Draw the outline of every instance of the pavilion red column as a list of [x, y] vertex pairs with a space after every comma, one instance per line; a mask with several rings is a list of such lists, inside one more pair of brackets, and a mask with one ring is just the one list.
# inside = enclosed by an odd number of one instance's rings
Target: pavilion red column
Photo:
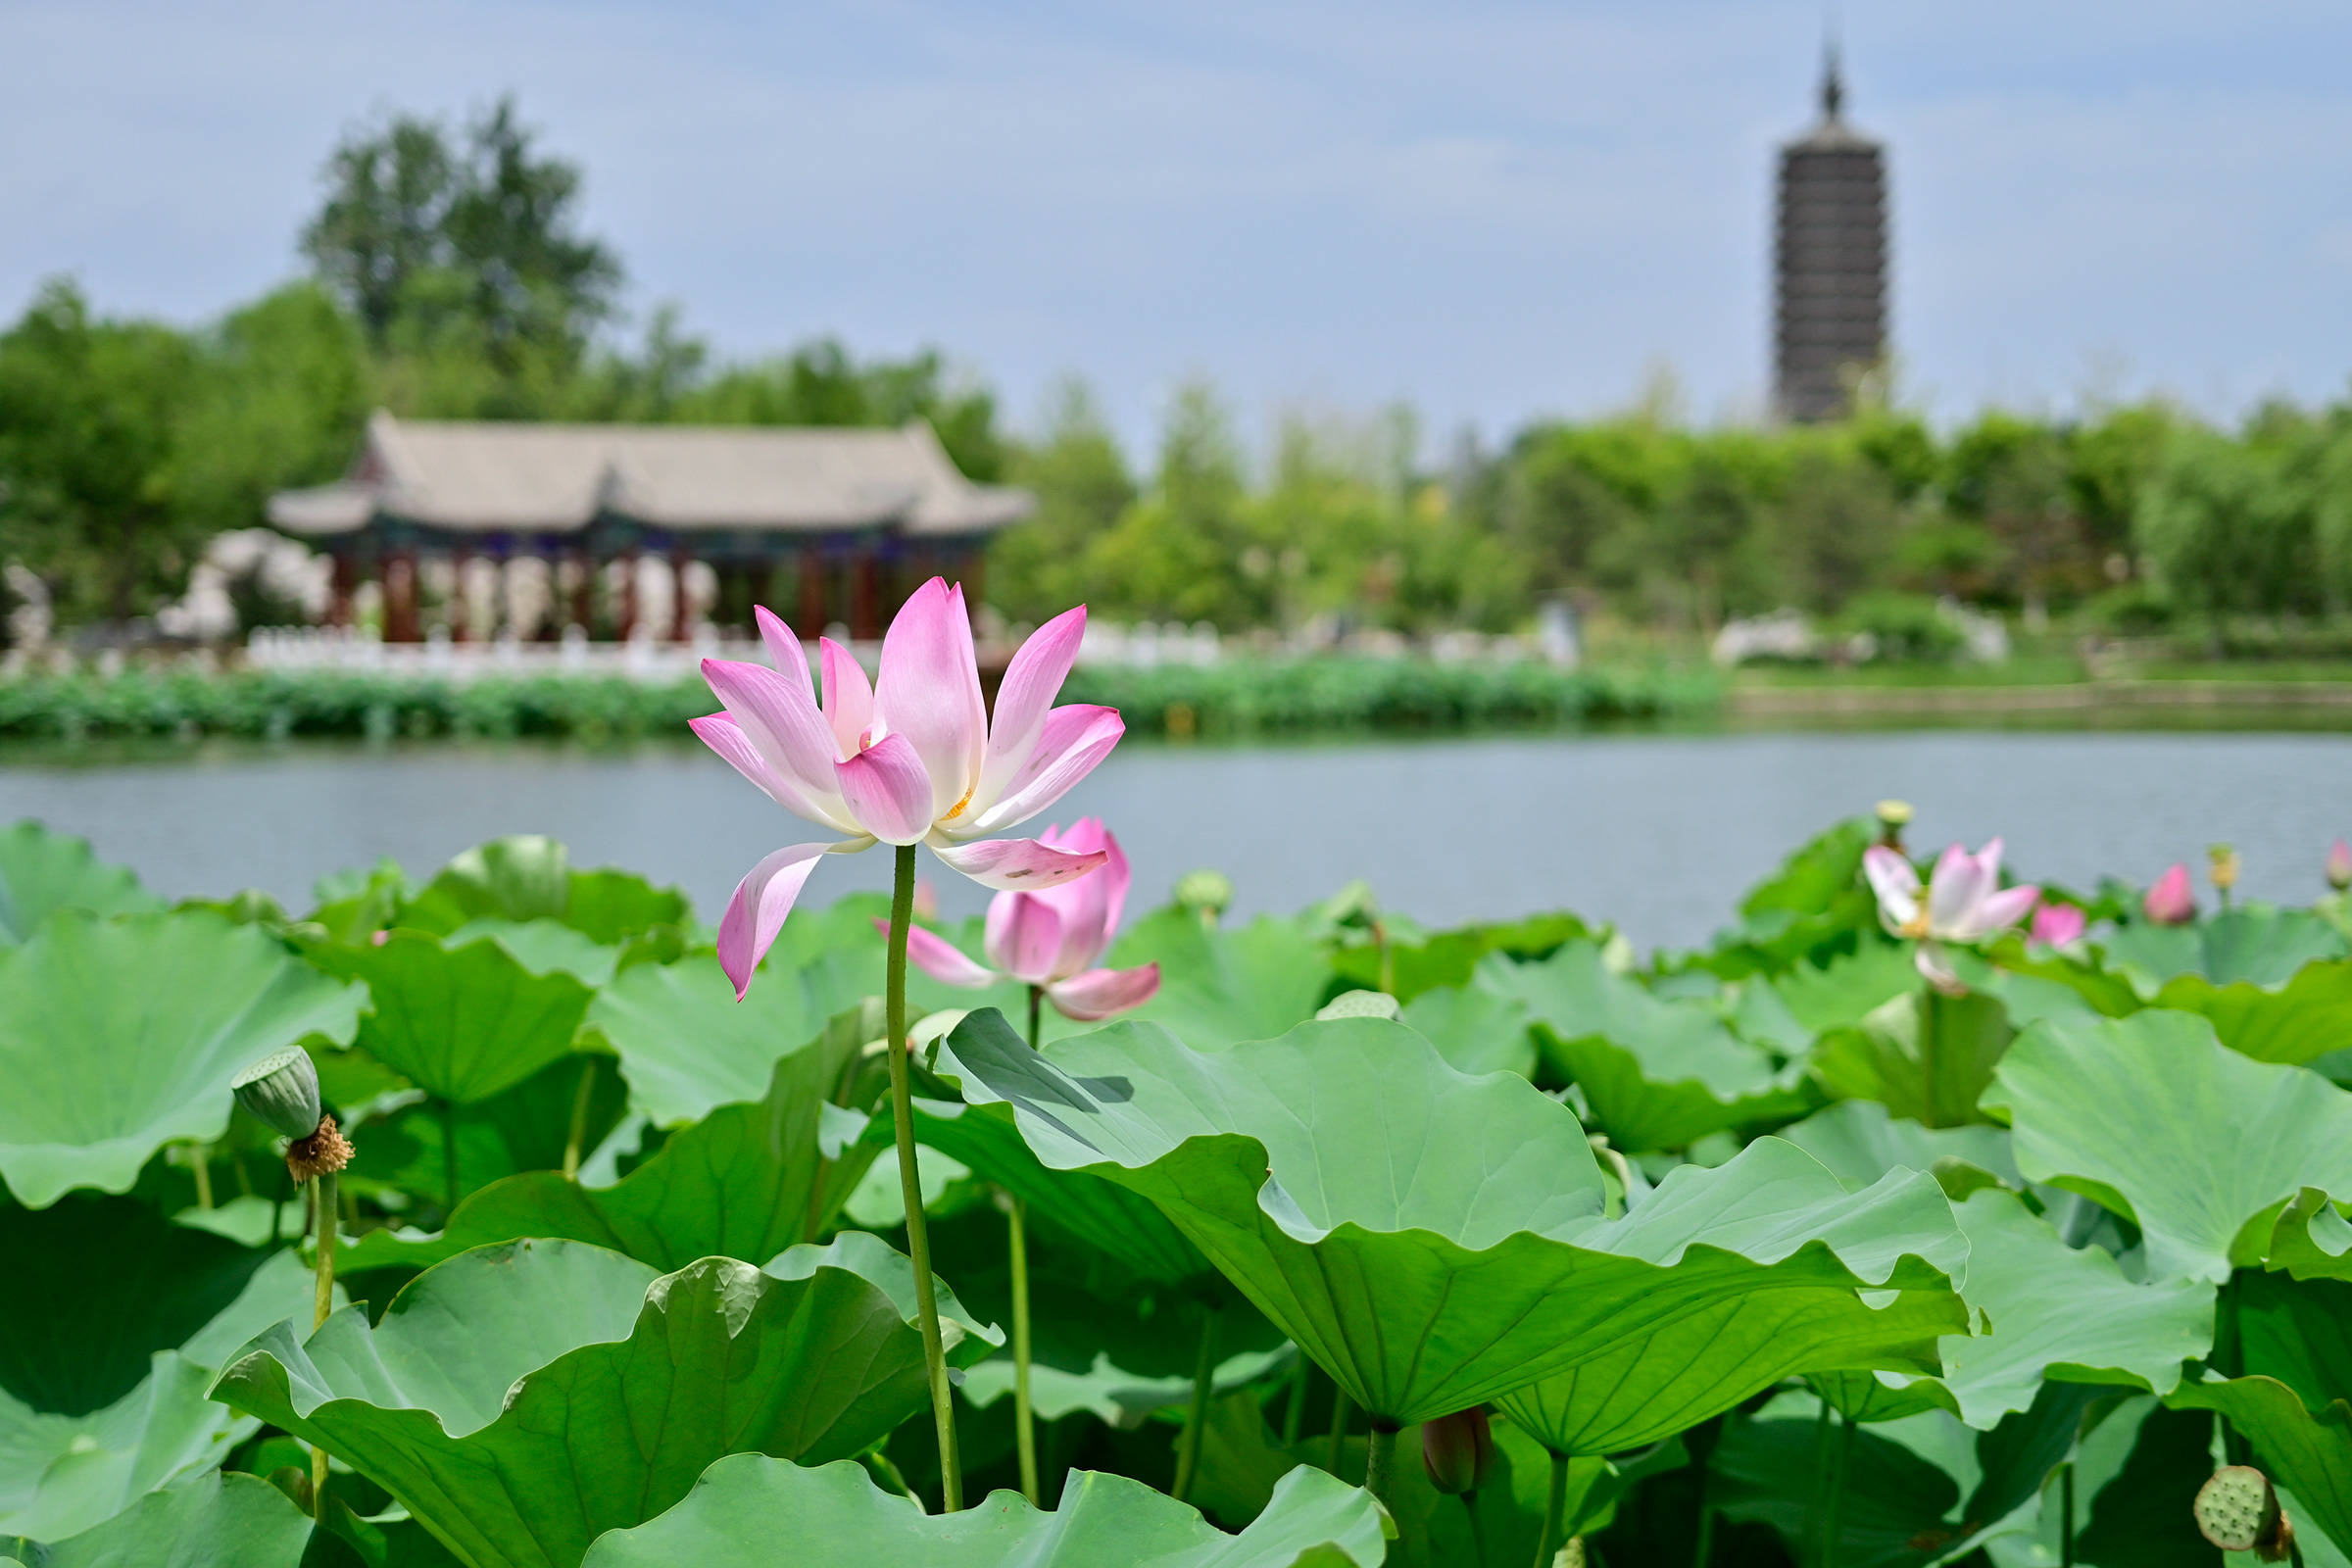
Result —
[[638, 584], [638, 555], [633, 551], [624, 551], [618, 558], [621, 573], [617, 635], [622, 642], [629, 640], [637, 626], [639, 607]]
[[827, 624], [823, 555], [818, 546], [809, 544], [803, 546], [800, 559], [800, 601], [798, 632], [804, 639], [812, 640], [821, 635]]
[[356, 574], [355, 564], [351, 556], [338, 552], [331, 556], [331, 580], [328, 623], [333, 627], [348, 628], [353, 622], [353, 598]]
[[385, 610], [385, 641], [411, 644], [419, 640], [417, 620], [417, 562], [413, 551], [394, 552], [385, 558], [383, 575]]
[[573, 553], [577, 574], [571, 596], [571, 621], [580, 627], [584, 635], [593, 633], [593, 594], [597, 565], [593, 553], [583, 549]]
[[470, 561], [470, 553], [461, 546], [453, 554], [453, 582], [449, 612], [451, 638], [454, 642], [465, 643], [470, 640], [467, 566]]
[[871, 549], [862, 549], [855, 559], [853, 569], [853, 603], [850, 622], [853, 639], [868, 640], [880, 636], [880, 621], [878, 602], [878, 564]]
[[668, 556], [673, 579], [671, 641], [682, 644], [691, 640], [691, 619], [686, 584], [685, 569], [690, 558], [683, 550], [673, 549]]

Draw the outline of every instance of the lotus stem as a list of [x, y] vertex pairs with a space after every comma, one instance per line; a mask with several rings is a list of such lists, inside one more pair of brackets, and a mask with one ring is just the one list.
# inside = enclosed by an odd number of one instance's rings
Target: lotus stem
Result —
[[1824, 1515], [1821, 1568], [1836, 1568], [1841, 1543], [1842, 1507], [1855, 1427], [1852, 1417], [1840, 1415]]
[[188, 1145], [191, 1170], [193, 1177], [199, 1209], [211, 1210], [215, 1205], [209, 1161], [209, 1146], [200, 1142]]
[[445, 1098], [440, 1102], [445, 1196], [445, 1214], [454, 1213], [460, 1197], [458, 1143], [458, 1119], [456, 1102]]
[[254, 1195], [250, 1175], [241, 1155], [233, 1151], [229, 1156], [231, 1171], [240, 1195], [249, 1197]]
[[1345, 1388], [1338, 1385], [1336, 1380], [1325, 1469], [1335, 1476], [1339, 1475], [1352, 1403]]
[[1173, 1493], [1178, 1501], [1187, 1501], [1199, 1465], [1216, 1361], [1216, 1347], [1221, 1313], [1213, 1305], [1204, 1307], [1187, 1414], [1181, 1441]]
[[2060, 1568], [2073, 1568], [2076, 1560], [2076, 1485], [2075, 1462], [2070, 1457], [2061, 1468]]
[[1708, 1568], [1711, 1556], [1714, 1511], [1709, 1502], [1708, 1494], [1711, 1471], [1710, 1455], [1702, 1454], [1697, 1464], [1695, 1505], [1697, 1512], [1692, 1561], [1693, 1568]]
[[[330, 1169], [316, 1176], [312, 1182], [316, 1236], [314, 1335], [324, 1325], [332, 1310], [338, 1213], [338, 1176]], [[321, 1446], [313, 1446], [312, 1473], [314, 1516], [320, 1524], [324, 1523], [328, 1461], [327, 1451]]]
[[1814, 1474], [1805, 1513], [1803, 1548], [1799, 1562], [1818, 1568], [1824, 1557], [1821, 1530], [1825, 1508], [1830, 1459], [1829, 1430], [1834, 1408], [1824, 1396], [1820, 1402], [1813, 1439]]
[[1298, 1352], [1295, 1370], [1282, 1427], [1282, 1443], [1287, 1447], [1298, 1443], [1302, 1427], [1308, 1385], [1311, 1375], [1311, 1365], [1302, 1350], [1294, 1346]]
[[575, 1093], [563, 1161], [563, 1176], [567, 1181], [577, 1181], [597, 1072], [597, 1056], [588, 1054], [584, 1058]]
[[1937, 1113], [1937, 1055], [1936, 1023], [1937, 994], [1931, 984], [1921, 991], [1918, 1011], [1918, 1041], [1923, 1082], [1921, 1120], [1923, 1125], [1932, 1128], [1942, 1125]]
[[1570, 1461], [1568, 1454], [1547, 1449], [1549, 1464], [1544, 1518], [1540, 1530], [1535, 1568], [1551, 1568], [1556, 1549], [1553, 1544], [1563, 1526], [1566, 1491]]
[[910, 1261], [913, 1269], [919, 1321], [938, 1438], [945, 1513], [960, 1511], [962, 1503], [956, 1423], [939, 1320], [919, 1179], [911, 1103], [909, 1043], [906, 1034], [906, 976], [914, 881], [914, 846], [897, 847], [886, 976], [887, 1053], [896, 1138]]
[[[1037, 1464], [1032, 1395], [1032, 1343], [1024, 1205], [1019, 1198], [1006, 1191], [1014, 1372], [1016, 1447], [1023, 1494], [1033, 1506], [1040, 1505], [1041, 1497]], [[1028, 1044], [1034, 1053], [1040, 1046], [1044, 987], [1033, 984], [1028, 987]]]
[[1369, 1428], [1364, 1487], [1386, 1507], [1390, 1506], [1396, 1429], [1376, 1419]]
[[1024, 1496], [1034, 1506], [1041, 1505], [1031, 1388], [1031, 1323], [1025, 1233], [1024, 1205], [1018, 1198], [1006, 1193], [1007, 1231], [1011, 1285], [1012, 1347], [1014, 1359], [1015, 1434], [1021, 1486]]

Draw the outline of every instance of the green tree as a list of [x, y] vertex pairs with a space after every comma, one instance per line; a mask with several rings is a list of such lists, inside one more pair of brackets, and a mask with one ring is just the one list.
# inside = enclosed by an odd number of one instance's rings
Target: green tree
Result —
[[1138, 494], [1120, 449], [1088, 386], [1070, 378], [1054, 388], [1042, 440], [1015, 450], [1009, 477], [1032, 492], [1037, 507], [1030, 518], [995, 538], [989, 549], [989, 599], [1013, 619], [1036, 622], [1089, 596], [1085, 558], [1094, 541], [1113, 527]]
[[360, 326], [319, 285], [297, 281], [230, 314], [197, 338], [197, 366], [178, 423], [174, 502], [190, 524], [205, 532], [259, 524], [270, 496], [284, 487], [327, 481], [347, 466], [374, 397], [373, 377]]
[[376, 351], [393, 362], [385, 386], [405, 412], [438, 415], [522, 416], [543, 415], [579, 368], [594, 330], [611, 318], [623, 273], [611, 249], [577, 229], [581, 172], [569, 162], [537, 153], [510, 99], [503, 99], [455, 137], [438, 122], [404, 115], [344, 139], [326, 165], [327, 198], [303, 232], [302, 245], [321, 279], [350, 305]]
[[2192, 428], [2177, 433], [2159, 474], [2141, 496], [2134, 533], [2165, 586], [2179, 603], [2211, 615], [2236, 612], [2269, 615], [2318, 609], [2322, 601], [2316, 496], [2298, 469], [2296, 445], [2279, 441], [2234, 441], [2217, 432]]
[[820, 339], [780, 357], [725, 368], [678, 398], [671, 416], [685, 421], [730, 424], [786, 424], [898, 426], [918, 418], [928, 420], [965, 477], [988, 482], [1002, 476], [1007, 465], [1006, 446], [997, 426], [995, 397], [981, 385], [953, 376], [942, 355], [929, 349], [903, 361], [857, 361], [838, 340]]
[[1208, 386], [1195, 381], [1177, 390], [1166, 418], [1156, 476], [1149, 493], [1126, 510], [1116, 526], [1095, 538], [1086, 557], [1093, 601], [1122, 619], [1208, 620], [1228, 631], [1271, 624], [1276, 607], [1277, 575], [1288, 568], [1279, 552], [1267, 549], [1250, 530], [1241, 459], [1225, 408]]
[[178, 503], [181, 414], [197, 370], [197, 352], [185, 336], [158, 323], [95, 320], [76, 286], [62, 280], [45, 284], [24, 316], [0, 339], [0, 523], [6, 550], [43, 580], [54, 606], [68, 622], [101, 614], [122, 622], [178, 589], [207, 530]]

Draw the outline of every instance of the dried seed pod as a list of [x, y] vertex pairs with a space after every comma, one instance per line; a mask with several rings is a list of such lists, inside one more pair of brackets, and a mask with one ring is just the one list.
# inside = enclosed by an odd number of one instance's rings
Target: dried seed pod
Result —
[[318, 1075], [309, 1054], [297, 1047], [275, 1053], [244, 1068], [230, 1083], [237, 1101], [248, 1112], [280, 1135], [293, 1140], [309, 1139], [319, 1128], [322, 1112]]
[[2264, 1472], [2249, 1466], [2233, 1465], [2221, 1468], [2200, 1488], [2192, 1507], [2199, 1530], [2212, 1544], [2226, 1551], [2249, 1551], [2279, 1539], [2284, 1524], [2275, 1490]]

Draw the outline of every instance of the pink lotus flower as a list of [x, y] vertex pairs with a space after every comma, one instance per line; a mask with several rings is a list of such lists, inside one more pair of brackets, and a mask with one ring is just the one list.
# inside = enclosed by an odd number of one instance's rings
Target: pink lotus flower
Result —
[[2087, 924], [2083, 911], [2077, 906], [2044, 902], [2034, 910], [2030, 932], [2032, 941], [2052, 947], [2063, 947], [2081, 940]]
[[2175, 862], [2144, 895], [2142, 908], [2144, 916], [2152, 922], [2169, 925], [2186, 924], [2195, 919], [2196, 909], [2190, 876], [2184, 864]]
[[984, 950], [995, 970], [978, 964], [937, 934], [919, 927], [909, 929], [908, 957], [940, 982], [961, 987], [982, 989], [1006, 976], [1040, 989], [1060, 1013], [1079, 1021], [1097, 1021], [1143, 1004], [1157, 993], [1160, 975], [1156, 962], [1124, 971], [1094, 967], [1112, 942], [1131, 878], [1129, 864], [1116, 840], [1096, 818], [1078, 820], [1065, 832], [1049, 827], [1039, 842], [1065, 852], [1106, 856], [1100, 871], [1041, 892], [1004, 892], [992, 900], [985, 923]]
[[2330, 887], [2339, 892], [2352, 888], [2352, 845], [2339, 835], [2331, 844], [2325, 860], [2325, 875]]
[[704, 660], [702, 673], [727, 710], [691, 721], [695, 734], [779, 804], [843, 838], [787, 847], [763, 858], [739, 884], [719, 924], [717, 955], [741, 998], [819, 856], [924, 843], [951, 868], [991, 888], [1034, 890], [1057, 886], [1104, 862], [1104, 851], [1076, 852], [1034, 841], [988, 837], [1047, 809], [1099, 763], [1124, 732], [1116, 710], [1083, 705], [1051, 706], [1074, 661], [1086, 618], [1080, 606], [1040, 626], [1014, 656], [1005, 671], [991, 723], [983, 702], [974, 646], [961, 592], [935, 576], [908, 598], [887, 630], [876, 683], [831, 639], [821, 640], [822, 702], [812, 687], [803, 647], [787, 625], [763, 608], [755, 614], [775, 667], [724, 660]]
[[2002, 846], [1997, 837], [1973, 857], [1955, 843], [1936, 861], [1923, 899], [1920, 880], [1908, 858], [1889, 848], [1875, 845], [1864, 854], [1864, 870], [1876, 894], [1882, 925], [1892, 935], [1917, 942], [1915, 963], [1928, 982], [1950, 994], [1963, 989], [1942, 949], [1943, 943], [1974, 944], [1997, 934], [2023, 919], [2039, 899], [2039, 888], [2029, 884], [2000, 890], [1998, 876]]

